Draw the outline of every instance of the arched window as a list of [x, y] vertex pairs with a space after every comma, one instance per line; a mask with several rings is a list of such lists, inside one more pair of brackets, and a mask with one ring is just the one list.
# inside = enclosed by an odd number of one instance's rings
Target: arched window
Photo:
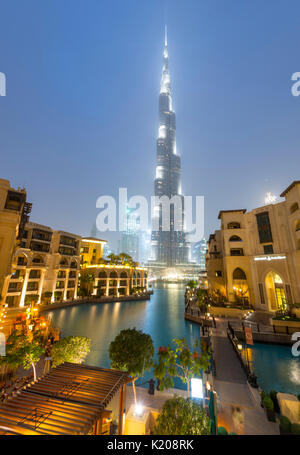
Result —
[[229, 241], [234, 242], [241, 242], [242, 240], [239, 236], [235, 235], [234, 235], [230, 237]]
[[126, 272], [121, 272], [120, 277], [123, 278], [128, 278], [128, 276]]
[[140, 279], [141, 275], [139, 271], [137, 274], [137, 278]]
[[98, 278], [107, 278], [107, 275], [105, 271], [101, 271], [100, 273], [99, 271]]
[[240, 223], [238, 222], [233, 221], [233, 222], [228, 223], [227, 228], [228, 229], [239, 229], [240, 227]]
[[62, 260], [61, 258], [60, 265], [61, 265], [65, 266], [69, 264], [68, 263], [67, 259], [63, 258]]
[[117, 278], [118, 277], [117, 272], [113, 271], [110, 273], [110, 278]]
[[245, 280], [247, 279], [246, 276], [245, 272], [240, 268], [236, 268], [233, 272], [233, 280]]
[[77, 268], [77, 262], [76, 261], [72, 261], [70, 265], [71, 268]]
[[299, 231], [300, 229], [300, 220], [297, 220], [295, 224], [295, 231]]
[[290, 212], [291, 214], [298, 210], [299, 208], [299, 206], [297, 202], [295, 203], [293, 203], [290, 208]]

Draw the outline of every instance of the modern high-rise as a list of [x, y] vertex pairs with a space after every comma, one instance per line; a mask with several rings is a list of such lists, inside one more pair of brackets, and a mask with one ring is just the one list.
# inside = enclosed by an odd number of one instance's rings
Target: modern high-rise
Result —
[[139, 261], [139, 234], [140, 228], [139, 217], [135, 214], [135, 210], [127, 207], [126, 218], [126, 228], [124, 232], [122, 232], [120, 241], [119, 242], [119, 253], [125, 253], [130, 255], [134, 261]]
[[157, 142], [157, 155], [156, 176], [154, 186], [155, 196], [159, 197], [166, 196], [170, 199], [176, 196], [181, 201], [182, 207], [179, 218], [176, 214], [175, 205], [170, 204], [170, 217], [167, 228], [163, 225], [162, 208], [162, 204], [158, 203], [155, 207], [152, 219], [151, 254], [149, 265], [154, 264], [168, 268], [188, 263], [188, 257], [189, 249], [185, 238], [184, 227], [184, 216], [183, 197], [181, 191], [181, 159], [176, 149], [176, 118], [172, 103], [167, 40], [167, 34], [165, 30], [165, 41], [163, 55], [163, 67], [160, 87], [159, 104], [159, 128]]
[[198, 264], [201, 271], [205, 271], [206, 269], [205, 258], [207, 250], [207, 242], [205, 238], [202, 239], [202, 240], [193, 244], [192, 249], [192, 260], [197, 264]]

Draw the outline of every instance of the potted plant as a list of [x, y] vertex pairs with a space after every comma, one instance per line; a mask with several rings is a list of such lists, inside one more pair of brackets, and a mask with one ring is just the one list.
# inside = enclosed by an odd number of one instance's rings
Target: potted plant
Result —
[[279, 425], [280, 430], [280, 434], [282, 435], [286, 435], [291, 433], [291, 423], [289, 419], [285, 416], [282, 415], [280, 418], [280, 427]]
[[269, 421], [274, 422], [276, 421], [276, 418], [274, 408], [274, 404], [270, 396], [268, 394], [264, 397], [263, 401], [263, 405], [265, 409], [267, 417]]

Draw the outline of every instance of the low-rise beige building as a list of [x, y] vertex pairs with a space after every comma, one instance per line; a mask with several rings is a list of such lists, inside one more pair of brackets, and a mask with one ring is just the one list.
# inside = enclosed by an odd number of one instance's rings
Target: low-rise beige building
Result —
[[20, 189], [16, 190], [10, 187], [9, 181], [0, 178], [0, 287], [1, 305], [5, 304], [11, 308], [23, 307], [35, 302], [52, 303], [56, 301], [77, 299], [81, 267], [93, 276], [92, 295], [99, 296], [119, 296], [130, 295], [134, 290], [147, 288], [147, 270], [141, 267], [122, 264], [109, 264], [103, 257], [103, 248], [106, 241], [89, 237], [84, 237], [66, 232], [54, 230], [50, 227], [28, 221], [31, 208], [31, 204], [26, 202], [26, 191]]
[[96, 265], [100, 263], [103, 257], [103, 250], [104, 246], [107, 242], [106, 240], [102, 240], [97, 238], [89, 237], [83, 237], [81, 240], [80, 256], [81, 256], [81, 266], [90, 265]]
[[18, 240], [31, 209], [31, 204], [26, 202], [26, 191], [23, 189], [15, 189], [10, 186], [10, 182], [4, 179], [0, 179], [0, 305], [4, 303], [6, 293], [8, 284], [8, 277], [11, 273], [12, 265], [12, 259], [14, 252], [19, 240]]
[[94, 275], [93, 291], [93, 295], [98, 296], [124, 296], [129, 295], [138, 288], [142, 290], [147, 289], [148, 274], [146, 269], [141, 267], [135, 267], [123, 265], [103, 264], [103, 265], [94, 266], [92, 265], [85, 268]]
[[222, 227], [209, 237], [206, 260], [209, 288], [224, 296], [225, 300], [232, 303], [241, 302], [248, 302], [257, 309], [273, 312], [286, 307], [286, 305], [300, 302], [300, 181], [294, 181], [281, 195], [284, 201], [257, 208], [249, 212], [244, 209], [238, 210], [223, 210], [218, 214]]
[[36, 223], [29, 222], [25, 226], [21, 240], [20, 245], [13, 254], [11, 275], [7, 277], [8, 284], [4, 302], [10, 307], [22, 307], [31, 303], [33, 295], [36, 300], [39, 304], [42, 299], [51, 301], [71, 299], [77, 297], [77, 290], [80, 265], [80, 256], [79, 252], [80, 248], [81, 237], [76, 235], [61, 231], [54, 231], [50, 227], [41, 225]]

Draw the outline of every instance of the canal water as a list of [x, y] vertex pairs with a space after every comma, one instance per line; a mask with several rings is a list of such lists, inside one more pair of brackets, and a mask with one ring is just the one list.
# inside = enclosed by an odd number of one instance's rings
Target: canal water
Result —
[[[110, 367], [108, 352], [109, 344], [118, 334], [123, 329], [135, 327], [151, 335], [156, 352], [159, 346], [171, 344], [173, 338], [184, 337], [191, 346], [200, 336], [200, 330], [198, 325], [184, 320], [184, 298], [185, 286], [177, 284], [160, 284], [154, 291], [150, 301], [123, 302], [100, 304], [84, 304], [80, 306], [70, 307], [53, 311], [49, 314], [53, 322], [62, 332], [63, 336], [73, 335], [90, 337], [92, 341], [91, 351], [86, 360], [87, 364], [103, 367]], [[255, 344], [253, 351], [253, 363], [255, 372], [258, 377], [259, 384], [263, 389], [268, 391], [272, 389], [288, 393], [300, 393], [300, 359], [292, 356], [290, 347], [261, 344]], [[152, 372], [148, 372], [139, 382], [140, 385], [152, 377]], [[178, 379], [174, 385], [179, 388], [185, 388]]]
[[[165, 346], [171, 343], [173, 338], [185, 338], [191, 347], [200, 336], [200, 329], [198, 325], [184, 320], [184, 301], [185, 285], [171, 284], [161, 284], [159, 288], [154, 288], [154, 293], [149, 301], [124, 302], [97, 304], [84, 304], [80, 306], [70, 307], [53, 311], [49, 314], [53, 322], [62, 332], [63, 336], [73, 335], [90, 337], [92, 341], [91, 351], [86, 359], [86, 364], [102, 367], [110, 367], [108, 352], [109, 345], [121, 330], [134, 327], [141, 330], [145, 333], [150, 334], [153, 340], [155, 353], [159, 346]], [[138, 386], [153, 377], [153, 372], [147, 372], [141, 380], [137, 381]], [[175, 387], [184, 388], [180, 380], [175, 380]]]

